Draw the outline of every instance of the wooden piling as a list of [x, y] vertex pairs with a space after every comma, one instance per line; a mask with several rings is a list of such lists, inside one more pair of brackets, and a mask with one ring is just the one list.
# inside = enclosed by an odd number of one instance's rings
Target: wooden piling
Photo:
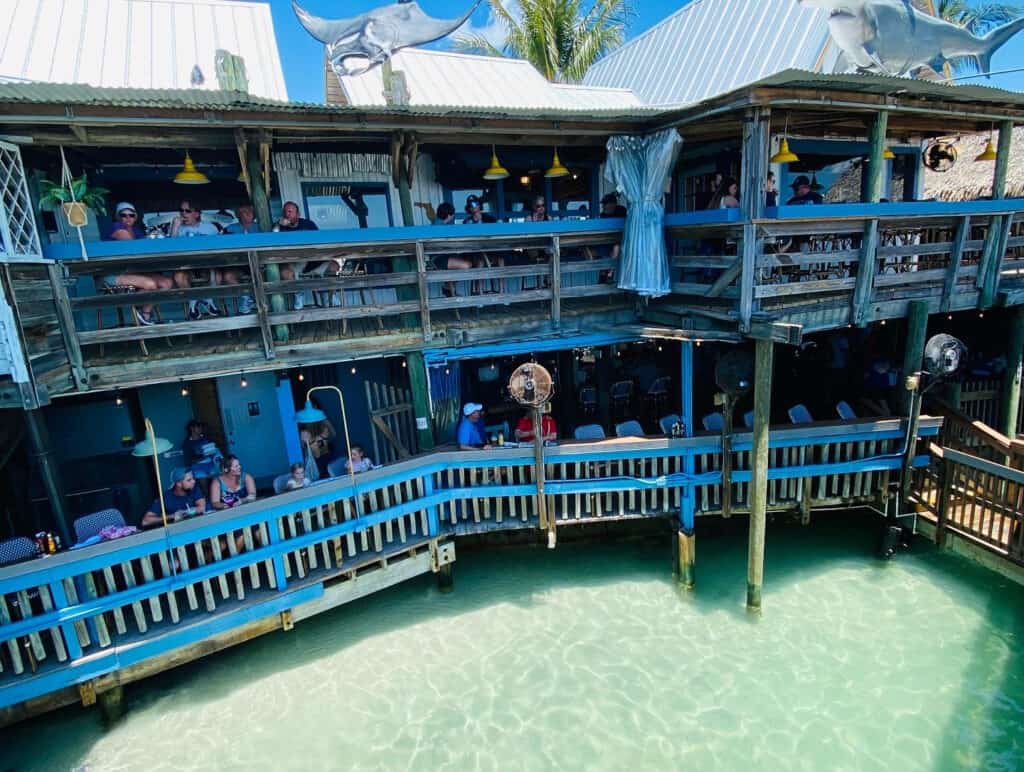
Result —
[[415, 421], [420, 453], [431, 450], [436, 446], [431, 419], [430, 403], [428, 389], [428, 375], [422, 352], [409, 352], [405, 358], [413, 404]]
[[109, 725], [117, 722], [124, 716], [124, 705], [123, 703], [124, 691], [122, 686], [116, 686], [97, 695], [98, 701], [104, 721]]
[[[929, 305], [927, 301], [918, 300], [909, 303], [902, 373], [904, 379], [920, 371], [922, 367], [927, 332]], [[908, 415], [911, 406], [912, 392], [907, 389], [905, 382], [900, 384], [899, 401], [900, 414]]]
[[454, 587], [453, 564], [450, 563], [439, 566], [437, 573], [438, 588], [440, 592], [445, 593], [453, 592]]
[[679, 529], [677, 533], [677, 567], [679, 580], [685, 588], [692, 589], [695, 585], [695, 533]]
[[1005, 371], [1001, 389], [1000, 431], [1007, 437], [1016, 439], [1021, 396], [1022, 364], [1024, 360], [1024, 307], [1016, 307], [1012, 312], [1009, 329]]
[[771, 413], [771, 397], [774, 344], [769, 340], [756, 340], [756, 350], [753, 442], [751, 457], [752, 475], [750, 491], [750, 516], [748, 556], [747, 605], [750, 610], [760, 610], [761, 603], [764, 567], [765, 534], [766, 526], [769, 453], [769, 428]]

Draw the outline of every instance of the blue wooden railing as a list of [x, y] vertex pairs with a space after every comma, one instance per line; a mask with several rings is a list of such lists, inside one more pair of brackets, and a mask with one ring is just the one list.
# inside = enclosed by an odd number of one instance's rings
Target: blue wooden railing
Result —
[[[134, 536], [0, 569], [0, 708], [91, 680], [277, 613], [323, 602], [326, 585], [367, 564], [402, 559], [451, 535], [537, 526], [533, 448], [508, 448], [489, 451], [432, 453], [350, 479], [339, 479]], [[719, 512], [722, 482], [720, 437], [704, 436], [687, 439], [626, 439], [545, 449], [547, 507], [559, 524], [612, 519], [664, 517], [692, 530], [695, 515]], [[898, 419], [782, 428], [772, 432], [769, 480], [769, 506], [779, 510], [877, 500], [901, 466], [905, 427]], [[749, 499], [751, 437], [740, 433], [733, 442], [733, 512], [742, 512]], [[939, 431], [939, 419], [923, 419], [919, 436], [934, 437]]]

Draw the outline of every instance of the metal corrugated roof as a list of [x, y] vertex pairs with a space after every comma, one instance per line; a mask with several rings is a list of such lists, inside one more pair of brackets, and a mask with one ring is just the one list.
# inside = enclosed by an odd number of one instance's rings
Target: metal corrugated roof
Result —
[[219, 48], [244, 58], [251, 94], [286, 101], [287, 95], [269, 4], [247, 0], [1, 0], [0, 15], [0, 78], [135, 88], [188, 88], [193, 67], [198, 64], [206, 79], [205, 88], [216, 89], [215, 53]]
[[[527, 61], [515, 59], [474, 55], [443, 51], [410, 48], [398, 52], [392, 59], [393, 69], [404, 73], [411, 105], [483, 108], [549, 108], [563, 110], [601, 110], [640, 107], [643, 103], [631, 90], [550, 83]], [[383, 106], [385, 102], [382, 69], [377, 68], [358, 76], [341, 78], [340, 82], [348, 103], [359, 106]]]
[[241, 92], [200, 89], [144, 89], [106, 88], [69, 84], [25, 82], [0, 82], [0, 104], [47, 104], [99, 106], [103, 107], [185, 109], [227, 111], [359, 114], [478, 117], [482, 119], [512, 117], [593, 120], [638, 119], [656, 114], [657, 109], [641, 105], [597, 108], [588, 102], [585, 106], [568, 102], [560, 106], [508, 107], [429, 105], [388, 106], [378, 105], [327, 105], [320, 103], [285, 102], [257, 97]]
[[827, 13], [803, 6], [795, 0], [694, 0], [652, 28], [600, 60], [589, 70], [584, 81], [586, 85], [629, 88], [648, 104], [687, 104], [730, 91], [785, 69], [818, 70], [823, 58], [828, 69], [839, 53], [829, 43]]

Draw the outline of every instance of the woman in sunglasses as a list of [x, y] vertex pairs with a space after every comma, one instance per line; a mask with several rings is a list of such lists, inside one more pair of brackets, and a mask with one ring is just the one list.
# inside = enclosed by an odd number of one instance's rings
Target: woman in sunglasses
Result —
[[[170, 237], [182, 237], [219, 235], [218, 227], [201, 219], [202, 208], [193, 201], [186, 199], [179, 204], [179, 215], [171, 221]], [[188, 306], [188, 319], [197, 320], [204, 316], [217, 317], [222, 314], [216, 302], [213, 298], [189, 299]], [[239, 283], [239, 272], [235, 270], [211, 269], [209, 279], [210, 286]], [[179, 289], [192, 288], [192, 271], [175, 271], [174, 282]]]
[[546, 199], [542, 196], [537, 196], [534, 200], [531, 210], [526, 221], [535, 222], [550, 221], [546, 206]]
[[[145, 292], [171, 289], [173, 285], [172, 278], [156, 273], [144, 273], [126, 272], [119, 274], [113, 274], [103, 277], [103, 282], [109, 290], [132, 291], [141, 291]], [[115, 219], [108, 236], [109, 240], [132, 240], [146, 238], [145, 230], [136, 209], [130, 202], [120, 202], [115, 209]], [[153, 304], [147, 304], [132, 308], [137, 324], [148, 326], [155, 323], [152, 317]]]

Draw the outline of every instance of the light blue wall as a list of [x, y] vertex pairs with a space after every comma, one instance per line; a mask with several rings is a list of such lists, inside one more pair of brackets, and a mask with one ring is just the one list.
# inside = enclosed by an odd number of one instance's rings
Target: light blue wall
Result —
[[139, 389], [138, 394], [143, 415], [151, 420], [157, 436], [169, 440], [173, 446], [172, 450], [160, 457], [161, 475], [164, 487], [168, 487], [169, 474], [174, 468], [184, 466], [184, 458], [181, 446], [185, 436], [185, 426], [193, 416], [191, 398], [181, 396], [181, 385], [172, 383], [152, 386]]
[[[80, 404], [58, 401], [45, 409], [45, 414], [52, 441], [60, 463], [90, 457], [124, 452], [135, 440], [129, 409], [125, 406], [117, 406], [112, 395], [109, 400]], [[127, 445], [122, 445], [122, 438], [127, 438]]]
[[[282, 423], [277, 391], [277, 374], [270, 372], [247, 374], [248, 387], [242, 389], [239, 376], [227, 376], [217, 379], [218, 395], [229, 453], [237, 455], [241, 460], [246, 471], [253, 475], [261, 487], [270, 484], [275, 476], [287, 472], [289, 464], [288, 453]], [[254, 416], [249, 414], [249, 403], [254, 403], [260, 414]]]

